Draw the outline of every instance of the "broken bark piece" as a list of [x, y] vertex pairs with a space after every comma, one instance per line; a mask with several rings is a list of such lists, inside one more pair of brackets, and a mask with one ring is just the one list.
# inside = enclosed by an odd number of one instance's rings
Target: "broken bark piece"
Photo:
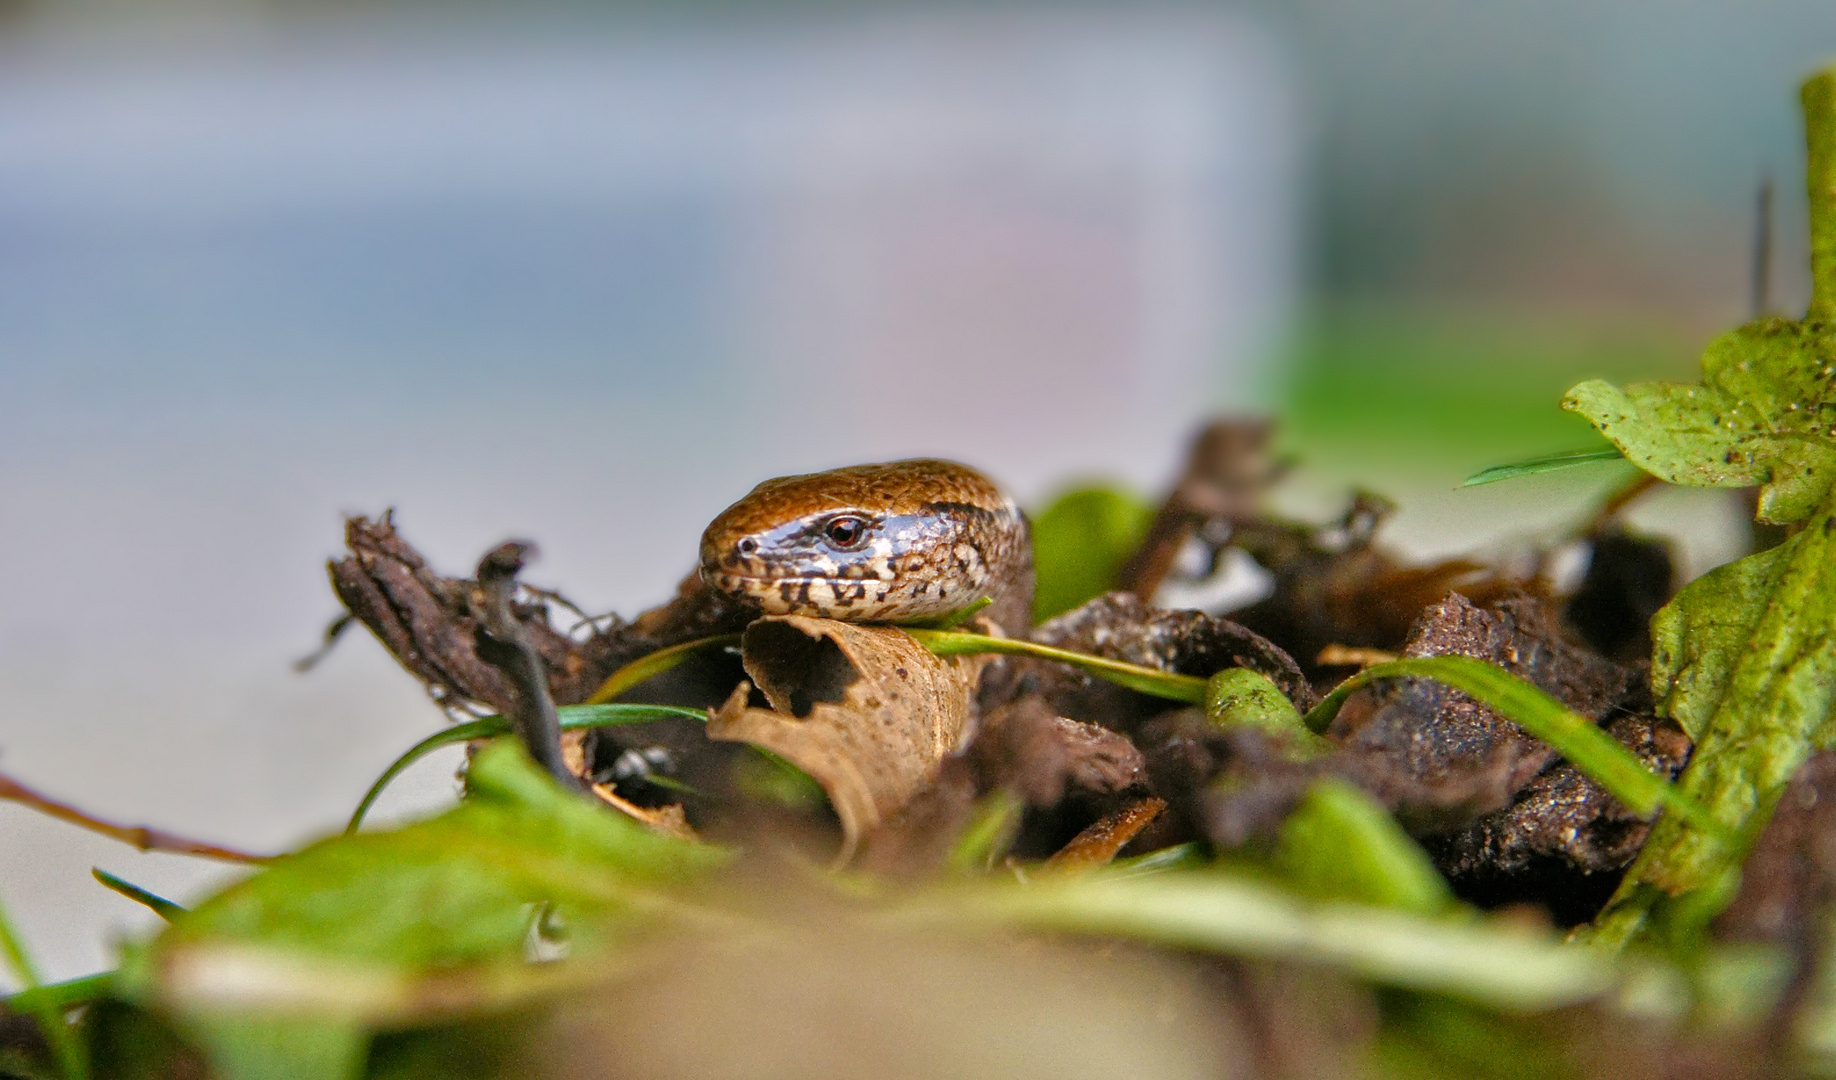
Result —
[[711, 739], [748, 742], [780, 755], [821, 783], [843, 827], [843, 858], [851, 856], [859, 838], [898, 811], [937, 776], [945, 756], [958, 749], [971, 729], [974, 687], [985, 662], [981, 657], [938, 658], [898, 628], [851, 624], [799, 615], [760, 619], [746, 629], [742, 644], [744, 666], [772, 708], [749, 707], [750, 685], [743, 682], [709, 720], [706, 733]]
[[[941, 867], [981, 799], [1001, 789], [1015, 793], [1029, 810], [1016, 844], [1043, 855], [1061, 847], [1065, 837], [1103, 813], [1120, 796], [1145, 793], [1147, 776], [1144, 758], [1128, 738], [1108, 729], [1058, 716], [1035, 694], [1008, 705], [985, 717], [976, 738], [962, 754], [947, 758], [934, 781], [866, 838], [859, 863], [862, 870], [903, 880], [922, 876]], [[1062, 808], [1076, 818], [1062, 836], [1054, 821], [1035, 820], [1041, 815], [1054, 818]]]
[[1339, 673], [1315, 657], [1328, 645], [1393, 651], [1401, 647], [1421, 611], [1458, 589], [1485, 605], [1527, 585], [1488, 567], [1468, 560], [1451, 560], [1426, 566], [1406, 566], [1374, 541], [1376, 532], [1394, 508], [1386, 499], [1363, 492], [1356, 494], [1339, 521], [1323, 527], [1264, 516], [1236, 523], [1226, 543], [1245, 551], [1275, 579], [1271, 596], [1232, 614], [1237, 621], [1300, 658], [1309, 677], [1330, 685]]
[[1106, 728], [1061, 717], [1052, 711], [1043, 698], [1031, 695], [988, 716], [982, 733], [966, 752], [981, 793], [1003, 788], [1015, 791], [1032, 807], [1054, 806], [1073, 790], [1099, 795], [1115, 794], [1142, 785], [1146, 779], [1145, 760], [1130, 739]]
[[1742, 869], [1741, 888], [1732, 902], [1712, 923], [1716, 938], [1734, 941], [1759, 941], [1782, 945], [1801, 956], [1808, 955], [1812, 936], [1819, 931], [1818, 922], [1836, 901], [1836, 751], [1824, 751], [1812, 756], [1791, 780]]
[[[1277, 646], [1237, 623], [1197, 611], [1156, 609], [1126, 591], [1103, 595], [1034, 629], [1034, 641], [1161, 670], [1205, 678], [1227, 668], [1245, 667], [1267, 677], [1304, 712], [1316, 701], [1311, 687], [1293, 659]], [[1061, 664], [1027, 658], [1009, 658], [1007, 668], [985, 688], [983, 703], [1012, 701], [1037, 692], [1057, 714], [1123, 730], [1148, 717], [1165, 712], [1169, 705]]]
[[1194, 831], [1221, 849], [1235, 849], [1272, 834], [1318, 777], [1331, 774], [1341, 755], [1307, 760], [1293, 754], [1287, 740], [1266, 730], [1240, 725], [1223, 728], [1211, 723], [1202, 710], [1188, 709], [1164, 715], [1144, 727], [1137, 737], [1144, 749], [1153, 793], [1167, 800]]
[[[458, 706], [475, 701], [503, 713], [513, 709], [515, 698], [508, 679], [479, 655], [475, 644], [481, 616], [473, 600], [477, 582], [432, 572], [421, 555], [397, 533], [390, 513], [375, 521], [359, 515], [346, 520], [347, 557], [330, 561], [327, 572], [341, 601], [443, 705]], [[525, 588], [511, 604], [511, 612], [544, 665], [552, 698], [561, 705], [584, 701], [611, 673], [632, 660], [679, 641], [739, 630], [753, 614], [700, 585], [697, 577], [684, 582], [675, 598], [628, 624], [613, 620], [577, 640], [550, 625], [544, 595]]]
[[[1443, 871], [1466, 883], [1466, 894], [1493, 892], [1497, 899], [1548, 899], [1534, 875], [1557, 865], [1570, 876], [1616, 870], [1634, 853], [1645, 826], [1590, 780], [1558, 760], [1557, 752], [1466, 695], [1427, 679], [1387, 680], [1350, 697], [1329, 731], [1339, 749], [1314, 760], [1297, 760], [1263, 732], [1217, 729], [1198, 709], [1165, 715], [1140, 730], [1155, 793], [1165, 797], [1192, 826], [1220, 847], [1234, 848], [1271, 834], [1316, 778], [1329, 775], [1348, 779], [1376, 797], [1431, 849]], [[1482, 610], [1457, 594], [1425, 612], [1408, 645], [1407, 656], [1469, 655], [1498, 664], [1552, 694], [1579, 713], [1602, 722], [1656, 770], [1674, 774], [1687, 758], [1689, 743], [1673, 726], [1648, 719], [1648, 700], [1639, 672], [1610, 663], [1563, 640], [1540, 600], [1522, 596]]]
[[[1557, 752], [1466, 694], [1429, 679], [1382, 680], [1350, 696], [1327, 732], [1359, 763], [1357, 782], [1391, 806], [1414, 831], [1440, 831], [1507, 804], [1520, 789], [1557, 759]], [[1480, 608], [1456, 592], [1423, 613], [1404, 651], [1404, 656], [1464, 655], [1491, 662], [1551, 694], [1576, 713], [1600, 723], [1640, 689], [1637, 671], [1611, 663], [1564, 640], [1541, 601], [1526, 595], [1507, 599], [1490, 609]]]
[[428, 690], [442, 705], [478, 701], [502, 710], [513, 707], [514, 696], [503, 674], [477, 656], [474, 638], [475, 624], [468, 605], [466, 583], [431, 573], [419, 553], [397, 535], [390, 513], [373, 522], [359, 515], [346, 520], [346, 542], [351, 556], [327, 564], [332, 583], [341, 601]]
[[[1509, 806], [1481, 815], [1462, 829], [1424, 840], [1431, 856], [1462, 897], [1485, 906], [1524, 902], [1540, 903], [1564, 926], [1591, 919], [1617, 883], [1620, 871], [1632, 861], [1650, 830], [1651, 822], [1633, 813], [1577, 767], [1562, 761], [1520, 789]], [[1674, 778], [1687, 763], [1692, 746], [1688, 738], [1674, 723], [1645, 715], [1626, 714], [1611, 719], [1606, 729], [1655, 773]]]
[[1136, 801], [1085, 828], [1069, 843], [1046, 861], [1047, 868], [1060, 871], [1082, 872], [1108, 865], [1124, 847], [1145, 829], [1168, 806], [1164, 800], [1151, 796]]

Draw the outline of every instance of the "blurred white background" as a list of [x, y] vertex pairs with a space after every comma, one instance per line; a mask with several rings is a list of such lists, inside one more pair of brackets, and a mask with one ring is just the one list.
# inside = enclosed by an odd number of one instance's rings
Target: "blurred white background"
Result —
[[[261, 851], [336, 829], [374, 775], [443, 719], [362, 631], [305, 677], [288, 669], [337, 609], [321, 568], [341, 543], [341, 514], [395, 508], [406, 535], [452, 573], [509, 535], [537, 538], [545, 555], [531, 574], [594, 609], [634, 612], [669, 595], [710, 516], [764, 476], [920, 453], [976, 462], [1034, 502], [1067, 476], [1096, 472], [1158, 487], [1194, 421], [1216, 407], [1258, 404], [1296, 292], [1299, 126], [1275, 39], [1249, 21], [1221, 15], [961, 11], [657, 25], [574, 17], [422, 19], [405, 14], [221, 21], [163, 35], [111, 25], [27, 29], [0, 43], [0, 556], [9, 569], [0, 616], [0, 771], [91, 811]], [[0, 893], [52, 978], [107, 966], [107, 937], [150, 920], [88, 879], [93, 864], [183, 901], [230, 873], [206, 863], [132, 851], [0, 803]], [[395, 788], [385, 811], [415, 813], [452, 796], [452, 755], [424, 764]]]

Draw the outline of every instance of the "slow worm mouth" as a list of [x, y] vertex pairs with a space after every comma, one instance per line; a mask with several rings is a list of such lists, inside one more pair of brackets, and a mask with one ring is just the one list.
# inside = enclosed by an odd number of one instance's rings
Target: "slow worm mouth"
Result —
[[774, 586], [812, 584], [848, 585], [859, 584], [879, 584], [891, 582], [894, 578], [821, 576], [781, 576], [738, 574], [725, 571], [714, 571], [703, 577], [711, 577], [715, 582], [765, 584]]

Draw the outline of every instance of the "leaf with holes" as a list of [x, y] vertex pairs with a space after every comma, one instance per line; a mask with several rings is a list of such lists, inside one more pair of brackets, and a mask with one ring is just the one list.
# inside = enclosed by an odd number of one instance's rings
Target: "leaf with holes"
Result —
[[743, 682], [707, 722], [710, 738], [748, 742], [781, 756], [820, 782], [830, 799], [844, 830], [844, 855], [850, 854], [859, 838], [899, 809], [936, 775], [944, 756], [957, 749], [967, 735], [974, 689], [985, 660], [979, 657], [939, 657], [902, 629], [796, 616], [759, 619], [745, 631], [742, 646], [744, 667], [772, 707], [748, 707], [750, 685]]

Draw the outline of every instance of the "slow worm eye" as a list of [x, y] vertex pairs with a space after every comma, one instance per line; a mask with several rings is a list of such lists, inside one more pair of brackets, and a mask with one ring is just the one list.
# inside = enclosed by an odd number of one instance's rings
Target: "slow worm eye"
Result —
[[826, 523], [823, 532], [824, 536], [830, 545], [839, 549], [850, 549], [856, 547], [866, 538], [867, 524], [862, 518], [851, 516], [839, 516]]

